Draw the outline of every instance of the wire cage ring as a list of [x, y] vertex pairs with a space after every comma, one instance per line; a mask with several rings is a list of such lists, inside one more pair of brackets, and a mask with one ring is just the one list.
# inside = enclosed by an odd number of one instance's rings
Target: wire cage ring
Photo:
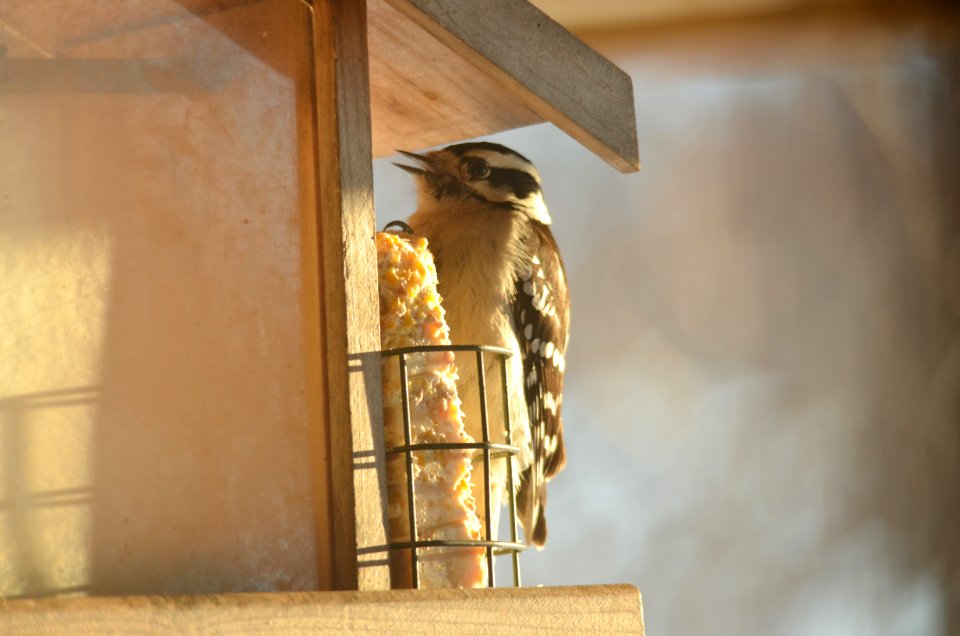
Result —
[[[518, 540], [516, 492], [512, 467], [507, 469], [507, 489], [510, 541], [498, 541], [493, 538], [491, 499], [490, 459], [517, 456], [521, 449], [512, 444], [509, 405], [507, 400], [508, 390], [507, 359], [513, 355], [508, 348], [486, 345], [426, 345], [385, 350], [380, 353], [384, 359], [394, 357], [398, 358], [404, 445], [386, 449], [387, 458], [398, 455], [404, 456], [406, 471], [407, 510], [410, 541], [388, 542], [388, 550], [410, 550], [412, 588], [419, 589], [418, 550], [423, 548], [442, 547], [458, 548], [469, 547], [482, 547], [486, 552], [488, 587], [495, 587], [494, 557], [509, 554], [511, 558], [514, 587], [521, 587], [519, 553], [527, 547]], [[412, 443], [409, 389], [407, 373], [407, 356], [415, 353], [475, 352], [480, 406], [481, 440], [474, 442], [440, 443]], [[485, 537], [480, 540], [420, 540], [417, 535], [415, 492], [413, 473], [414, 453], [420, 451], [441, 451], [445, 450], [474, 450], [482, 458], [485, 492], [484, 521]], [[496, 356], [499, 362], [503, 402], [504, 443], [491, 442], [484, 361], [484, 353]]]

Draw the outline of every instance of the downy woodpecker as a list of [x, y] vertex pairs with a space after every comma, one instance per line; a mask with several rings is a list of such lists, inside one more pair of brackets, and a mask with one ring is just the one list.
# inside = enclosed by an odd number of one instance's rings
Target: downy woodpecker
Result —
[[[497, 143], [460, 143], [423, 155], [400, 151], [417, 166], [396, 164], [416, 176], [418, 187], [418, 208], [408, 221], [414, 232], [427, 238], [438, 269], [439, 285], [453, 344], [481, 344], [503, 346], [514, 352], [508, 364], [509, 403], [512, 440], [522, 451], [513, 463], [519, 515], [528, 544], [542, 547], [546, 539], [546, 483], [565, 466], [565, 454], [561, 418], [562, 390], [569, 321], [569, 298], [564, 268], [541, 191], [540, 176], [528, 158]], [[458, 363], [467, 429], [475, 439], [480, 439], [476, 363]], [[492, 359], [485, 370], [491, 435], [503, 429], [499, 370]], [[500, 498], [506, 485], [506, 461], [491, 463], [491, 507], [494, 512], [493, 533], [495, 537]], [[475, 493], [484, 493], [482, 471], [474, 470]], [[483, 510], [483, 496], [478, 497], [478, 510]]]

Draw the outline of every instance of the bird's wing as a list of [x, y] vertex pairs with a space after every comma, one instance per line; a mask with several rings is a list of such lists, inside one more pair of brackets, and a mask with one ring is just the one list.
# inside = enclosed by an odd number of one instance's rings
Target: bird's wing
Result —
[[547, 225], [535, 223], [529, 247], [532, 255], [528, 269], [519, 272], [512, 307], [513, 320], [523, 358], [524, 390], [531, 431], [532, 463], [522, 474], [518, 497], [519, 511], [528, 541], [541, 548], [547, 538], [544, 512], [546, 501], [546, 482], [564, 467], [566, 459], [562, 430], [561, 408], [564, 370], [569, 330], [568, 291], [564, 267], [554, 238]]

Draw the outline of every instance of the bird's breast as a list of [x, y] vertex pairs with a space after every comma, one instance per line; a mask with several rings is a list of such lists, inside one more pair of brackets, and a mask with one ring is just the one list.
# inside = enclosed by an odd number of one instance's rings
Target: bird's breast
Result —
[[487, 344], [505, 346], [509, 344], [505, 340], [510, 331], [509, 304], [515, 280], [514, 233], [510, 216], [505, 214], [496, 215], [489, 213], [460, 219], [453, 215], [414, 225], [417, 231], [426, 235], [438, 269], [439, 288], [451, 333], [451, 339], [456, 344]]

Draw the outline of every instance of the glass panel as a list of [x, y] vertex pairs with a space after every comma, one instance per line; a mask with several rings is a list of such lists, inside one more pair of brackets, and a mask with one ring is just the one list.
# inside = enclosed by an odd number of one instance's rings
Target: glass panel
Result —
[[319, 292], [315, 221], [311, 20], [309, 6], [296, 0], [144, 2], [6, 0], [0, 8], [0, 256], [0, 568], [0, 595], [8, 597], [88, 593], [201, 593], [222, 591], [330, 588], [330, 532], [314, 515], [328, 508], [325, 471], [311, 462], [326, 455], [320, 427]]

